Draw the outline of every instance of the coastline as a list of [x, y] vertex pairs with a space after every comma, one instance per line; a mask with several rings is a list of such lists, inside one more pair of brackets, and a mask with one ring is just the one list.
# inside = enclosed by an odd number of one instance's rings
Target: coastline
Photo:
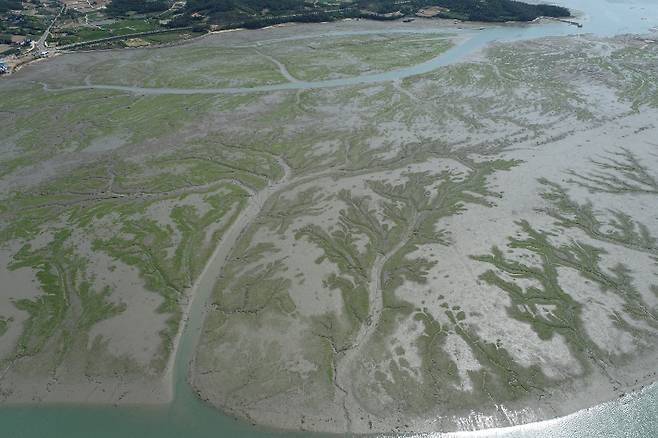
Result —
[[[591, 376], [585, 381], [573, 386], [566, 382], [563, 387], [551, 388], [556, 392], [547, 398], [543, 395], [540, 399], [530, 398], [510, 404], [497, 404], [487, 409], [450, 410], [446, 413], [437, 411], [422, 419], [408, 418], [400, 419], [394, 415], [381, 421], [375, 429], [362, 424], [359, 428], [346, 430], [327, 419], [307, 417], [301, 426], [297, 418], [292, 418], [287, 422], [282, 422], [280, 416], [263, 420], [256, 420], [233, 405], [222, 403], [204, 396], [199, 387], [191, 383], [194, 391], [202, 403], [206, 403], [221, 414], [229, 416], [249, 425], [285, 435], [286, 432], [309, 432], [321, 435], [325, 433], [335, 436], [354, 434], [358, 436], [396, 436], [400, 434], [416, 436], [439, 433], [441, 437], [474, 437], [494, 435], [515, 430], [523, 431], [528, 428], [541, 430], [547, 423], [563, 421], [595, 411], [603, 409], [609, 404], [624, 403], [658, 386], [658, 371], [647, 372], [641, 368], [658, 360], [658, 353], [639, 360], [634, 364], [638, 369], [633, 373], [623, 376], [629, 383], [613, 387], [605, 376]], [[360, 412], [352, 412], [356, 416]]]
[[[174, 347], [170, 356], [163, 379], [147, 384], [135, 390], [133, 382], [103, 381], [91, 394], [85, 394], [86, 388], [83, 383], [79, 389], [75, 384], [49, 392], [39, 403], [58, 404], [60, 399], [72, 403], [130, 405], [168, 405], [175, 400], [176, 370], [176, 359], [182, 338], [185, 336], [185, 327], [192, 312], [197, 290], [209, 281], [205, 276], [220, 259], [227, 257], [232, 246], [225, 248], [220, 245], [214, 251], [199, 277], [190, 291], [183, 313], [179, 330], [173, 343]], [[651, 360], [644, 359], [632, 365], [637, 367], [636, 374], [631, 374], [629, 383], [615, 390], [602, 390], [594, 395], [594, 405], [588, 405], [583, 399], [592, 395], [583, 391], [571, 391], [562, 399], [547, 402], [527, 403], [530, 407], [531, 413], [524, 413], [524, 407], [520, 406], [502, 409], [489, 413], [481, 413], [473, 415], [471, 411], [458, 418], [446, 418], [440, 427], [450, 430], [450, 425], [465, 427], [491, 424], [495, 427], [506, 427], [505, 422], [514, 423], [510, 419], [510, 408], [519, 412], [521, 422], [539, 422], [578, 414], [582, 411], [589, 411], [598, 408], [599, 404], [604, 404], [615, 399], [623, 399], [631, 394], [643, 392], [645, 385], [655, 381], [655, 371], [650, 375], [644, 375], [641, 369], [643, 364], [654, 363], [652, 355]], [[11, 401], [1, 403], [8, 406], [30, 404], [35, 401], [26, 396], [15, 403]], [[607, 383], [605, 378], [601, 377], [590, 385], [599, 387], [599, 383]], [[306, 430], [294, 427], [291, 421], [291, 427], [276, 428], [275, 430]], [[240, 222], [242, 212], [231, 225], [231, 230]], [[38, 383], [30, 382], [33, 386], [43, 386], [42, 382]], [[336, 429], [326, 429], [327, 432], [338, 433]], [[470, 422], [462, 423], [463, 418], [468, 418]], [[239, 238], [240, 232], [236, 231], [235, 239]], [[390, 432], [390, 429], [382, 429], [381, 432]], [[250, 418], [244, 417], [246, 421], [251, 422]], [[122, 395], [124, 387], [127, 393]], [[27, 395], [32, 390], [26, 390]], [[395, 423], [390, 424], [395, 427]]]
[[[344, 18], [333, 21], [310, 23], [290, 21], [254, 29], [240, 27], [206, 32], [198, 36], [160, 44], [155, 44], [145, 47], [102, 48], [85, 50], [83, 45], [80, 49], [70, 50], [53, 47], [54, 53], [46, 58], [34, 57], [19, 63], [3, 76], [8, 77], [25, 67], [41, 61], [45, 62], [55, 57], [72, 53], [91, 53], [113, 51], [157, 49], [167, 47], [185, 46], [212, 36], [236, 32], [254, 32], [285, 28], [290, 28], [298, 26], [309, 27], [345, 23], [358, 22], [366, 28], [379, 29], [383, 31], [389, 30], [392, 26], [412, 28], [412, 33], [414, 27], [437, 27], [462, 30], [481, 30], [487, 27], [514, 26], [529, 26], [540, 25], [553, 22], [574, 23], [549, 17], [539, 17], [531, 21], [514, 21], [500, 22], [466, 21], [436, 17], [414, 17], [414, 22], [404, 22], [404, 17], [393, 20], [380, 20], [363, 17], [365, 18]], [[572, 15], [572, 19], [580, 19], [580, 15]], [[91, 43], [85, 42], [85, 46]]]

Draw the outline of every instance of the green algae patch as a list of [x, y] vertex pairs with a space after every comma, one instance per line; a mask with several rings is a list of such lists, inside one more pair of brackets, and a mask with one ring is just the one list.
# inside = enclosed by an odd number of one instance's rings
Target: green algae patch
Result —
[[283, 63], [294, 78], [306, 81], [314, 81], [370, 74], [392, 70], [418, 64], [438, 56], [453, 45], [449, 37], [442, 35], [416, 35], [412, 34], [391, 36], [383, 34], [381, 35], [370, 35], [328, 38], [313, 38], [296, 41], [292, 44], [271, 43], [267, 45], [268, 54]]

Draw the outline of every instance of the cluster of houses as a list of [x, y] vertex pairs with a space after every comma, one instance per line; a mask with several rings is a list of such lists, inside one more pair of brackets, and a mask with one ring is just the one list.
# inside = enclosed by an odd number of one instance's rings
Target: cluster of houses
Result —
[[5, 51], [9, 49], [18, 49], [21, 47], [30, 47], [32, 44], [32, 40], [28, 37], [24, 35], [8, 35], [3, 37], [2, 41], [0, 41], [0, 53]]
[[431, 18], [441, 15], [439, 14], [450, 12], [450, 9], [444, 7], [436, 6], [432, 6], [428, 7], [422, 8], [416, 12], [417, 16], [425, 18]]
[[11, 35], [11, 43], [12, 45], [21, 46], [29, 46], [31, 42], [31, 39], [26, 36], [22, 35]]

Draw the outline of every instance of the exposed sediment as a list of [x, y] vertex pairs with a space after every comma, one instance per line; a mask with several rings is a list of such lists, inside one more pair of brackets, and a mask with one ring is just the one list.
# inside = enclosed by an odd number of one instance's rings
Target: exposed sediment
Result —
[[[456, 40], [439, 33], [361, 34], [359, 39], [372, 43], [367, 51], [352, 45], [346, 35], [294, 36], [284, 29], [197, 40], [188, 47], [64, 56], [24, 70], [0, 85], [9, 111], [3, 112], [0, 226], [2, 276], [12, 290], [0, 299], [1, 394], [6, 403], [30, 401], [168, 402], [174, 366], [191, 306], [205, 305], [205, 319], [189, 377], [199, 396], [225, 411], [254, 423], [280, 428], [338, 432], [417, 432], [502, 426], [562, 415], [614, 397], [656, 380], [655, 343], [658, 309], [655, 143], [658, 113], [657, 45], [640, 38], [556, 38], [496, 45], [458, 64], [397, 78], [362, 83], [340, 79], [407, 68], [445, 51]], [[330, 55], [336, 72], [316, 53], [319, 46]], [[243, 56], [257, 49], [263, 56]]]
[[[354, 88], [349, 111], [358, 121], [370, 110], [369, 96], [384, 96], [395, 111], [378, 113], [379, 132], [395, 126], [382, 146], [356, 156], [354, 140], [334, 159], [345, 172], [291, 189], [283, 206], [272, 203], [236, 252], [242, 263], [228, 268], [231, 277], [218, 282], [198, 353], [194, 383], [202, 397], [231, 413], [265, 425], [295, 429], [366, 432], [450, 430], [502, 426], [558, 416], [614, 397], [655, 380], [653, 336], [656, 301], [644, 249], [617, 260], [610, 244], [628, 248], [636, 230], [651, 241], [654, 232], [640, 209], [607, 223], [604, 212], [613, 198], [592, 200], [598, 220], [629, 231], [583, 235], [571, 232], [583, 223], [550, 220], [572, 214], [579, 204], [545, 205], [551, 198], [543, 181], [570, 181], [568, 174], [587, 175], [571, 167], [602, 163], [591, 157], [609, 152], [622, 139], [633, 139], [637, 155], [648, 153], [655, 90], [631, 96], [599, 73], [595, 84], [585, 85], [592, 72], [562, 56], [546, 55], [527, 68], [508, 60], [561, 50], [615, 63], [608, 45], [630, 43], [624, 39], [575, 43], [567, 39], [495, 47], [479, 60], [393, 84]], [[635, 177], [627, 172], [620, 175], [585, 177], [582, 184], [569, 183], [570, 193], [587, 200], [587, 181], [616, 181], [626, 187]], [[464, 112], [442, 138], [419, 118], [454, 117], [455, 106]], [[602, 334], [625, 339], [628, 346], [623, 352], [602, 341]], [[299, 255], [315, 254], [316, 268], [300, 266]], [[242, 371], [228, 370], [234, 361], [259, 363]], [[466, 101], [479, 95], [485, 99], [487, 107]], [[473, 137], [451, 145], [449, 141], [467, 133]], [[317, 101], [329, 96], [320, 90], [310, 95]], [[532, 98], [524, 99], [516, 90], [526, 87]], [[250, 275], [270, 283], [261, 289]], [[422, 139], [417, 139], [420, 126], [428, 127]], [[448, 107], [440, 101], [448, 96], [454, 99]], [[625, 168], [603, 164], [609, 172]], [[274, 225], [290, 213], [283, 226]], [[436, 83], [444, 87], [437, 98]], [[626, 276], [632, 271], [644, 278]]]

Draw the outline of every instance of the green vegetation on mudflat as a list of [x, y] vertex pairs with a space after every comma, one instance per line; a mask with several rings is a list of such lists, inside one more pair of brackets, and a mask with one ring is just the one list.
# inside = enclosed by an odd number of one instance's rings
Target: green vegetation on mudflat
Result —
[[[98, 192], [91, 191], [82, 174], [49, 184], [48, 191], [43, 190], [30, 196], [16, 196], [9, 200], [13, 210], [4, 214], [5, 219], [16, 217], [3, 231], [4, 239], [23, 239], [28, 242], [40, 233], [54, 233], [52, 241], [34, 253], [27, 243], [14, 257], [10, 269], [29, 267], [35, 270], [46, 295], [34, 301], [22, 300], [16, 302], [17, 307], [28, 312], [30, 316], [17, 351], [17, 356], [30, 356], [39, 353], [45, 344], [54, 342], [55, 336], [62, 331], [61, 351], [56, 354], [60, 362], [73, 341], [70, 332], [82, 337], [98, 320], [109, 318], [125, 309], [125, 305], [109, 305], [102, 300], [112, 292], [107, 285], [101, 294], [91, 291], [94, 273], [85, 272], [86, 258], [94, 256], [79, 248], [80, 241], [93, 241], [92, 250], [106, 253], [114, 259], [137, 268], [144, 280], [144, 288], [161, 295], [164, 299], [159, 311], [170, 315], [167, 329], [162, 330], [163, 350], [160, 358], [152, 364], [156, 369], [163, 367], [180, 319], [180, 301], [212, 251], [226, 226], [230, 225], [246, 194], [240, 187], [230, 183], [221, 183], [221, 178], [190, 186], [186, 180], [180, 187], [171, 187], [176, 177], [168, 178], [168, 191], [143, 191], [149, 180], [143, 180], [134, 188], [119, 186], [127, 178], [120, 172], [128, 170], [133, 176], [136, 169], [132, 166], [113, 165], [105, 170], [102, 165], [87, 170], [87, 176], [100, 181]], [[168, 213], [173, 225], [163, 226], [148, 216], [148, 207], [171, 201], [179, 204]], [[61, 221], [84, 236], [72, 240], [70, 231], [58, 231], [49, 224]], [[99, 238], [95, 227], [102, 222], [116, 233], [112, 238]], [[203, 202], [185, 206], [187, 196], [200, 196]], [[195, 205], [202, 206], [207, 212], [200, 215]], [[82, 182], [80, 189], [71, 186], [75, 180]], [[76, 321], [75, 330], [66, 327]], [[108, 175], [104, 185], [103, 174]]]
[[12, 321], [12, 319], [10, 318], [6, 318], [0, 317], [0, 337], [4, 335], [7, 331]]
[[[93, 160], [80, 159], [73, 167], [44, 182], [25, 180], [23, 189], [4, 192], [0, 218], [0, 240], [11, 270], [29, 270], [35, 274], [41, 294], [13, 300], [17, 310], [27, 313], [22, 332], [10, 354], [2, 359], [13, 372], [32, 370], [45, 375], [81, 366], [98, 379], [115, 375], [159, 375], [167, 364], [188, 293], [227, 228], [233, 223], [253, 190], [257, 190], [281, 177], [283, 170], [272, 156], [247, 146], [203, 138], [185, 142], [183, 147], [170, 139], [210, 109], [226, 112], [253, 100], [239, 96], [213, 97], [132, 96], [120, 93], [74, 92], [48, 92], [36, 87], [18, 87], [5, 93], [11, 112], [4, 127], [15, 147], [2, 164], [3, 176], [10, 179], [38, 161], [80, 153], [98, 157]], [[130, 310], [121, 290], [116, 287], [116, 267], [133, 267], [141, 279], [133, 294], [155, 294], [162, 298], [156, 311], [166, 316], [166, 323], [158, 327], [160, 340], [155, 353], [146, 364], [107, 349], [112, 333], [96, 331], [101, 321], [106, 323]], [[157, 149], [149, 145], [150, 139], [161, 139]], [[3, 333], [12, 319], [2, 318]], [[102, 264], [103, 256], [113, 261], [106, 268]], [[143, 145], [139, 154], [135, 154], [134, 145]], [[129, 149], [132, 153], [129, 160], [122, 158]]]
[[649, 230], [647, 226], [633, 219], [629, 214], [619, 210], [610, 210], [610, 218], [601, 218], [601, 214], [597, 214], [591, 202], [579, 203], [570, 198], [563, 187], [545, 179], [539, 181], [546, 186], [547, 190], [541, 196], [553, 204], [546, 211], [550, 216], [557, 220], [556, 225], [565, 228], [577, 228], [586, 233], [588, 237], [601, 241], [623, 246], [639, 251], [658, 256], [658, 247], [656, 239]]
[[[538, 399], [557, 399], [590, 379], [601, 378], [620, 388], [611, 376], [649, 351], [656, 331], [656, 310], [650, 295], [657, 289], [636, 271], [645, 256], [653, 257], [654, 228], [625, 213], [600, 211], [570, 193], [567, 185], [583, 189], [596, 175], [616, 185], [651, 187], [650, 180], [629, 156], [613, 154], [582, 165], [586, 168], [560, 186], [542, 179], [541, 193], [526, 194], [529, 206], [546, 201], [543, 210], [527, 209], [526, 198], [506, 198], [506, 170], [527, 177], [523, 163], [511, 160], [517, 147], [539, 151], [551, 143], [618, 117], [594, 105], [584, 78], [606, 88], [631, 62], [610, 71], [615, 64], [593, 41], [578, 41], [556, 51], [555, 41], [497, 45], [488, 51], [486, 60], [454, 65], [398, 82], [330, 90], [306, 90], [285, 95], [250, 126], [270, 132], [266, 126], [283, 126], [273, 151], [281, 154], [294, 171], [285, 191], [273, 193], [243, 234], [219, 276], [195, 361], [194, 387], [214, 404], [258, 423], [322, 429], [323, 422], [335, 424], [336, 430], [388, 430], [414, 418], [434, 418], [475, 411], [502, 416], [489, 401], [519, 410]], [[511, 237], [474, 235], [504, 243], [489, 249], [459, 234], [503, 220], [491, 212], [501, 203], [501, 211], [519, 211], [518, 233]], [[614, 103], [626, 109], [652, 95], [649, 86], [632, 99], [612, 92]], [[628, 344], [618, 348], [599, 336], [602, 329]], [[295, 69], [275, 44], [267, 54]], [[614, 248], [639, 252], [638, 258], [626, 261]], [[240, 371], [233, 366], [236, 358], [254, 365]], [[472, 218], [480, 213], [486, 218], [481, 224]], [[285, 402], [286, 415], [275, 409]], [[273, 370], [268, 381], [262, 368]], [[289, 419], [292, 411], [304, 420]], [[470, 228], [461, 227], [461, 214]], [[453, 249], [453, 238], [462, 246]]]
[[[193, 384], [207, 400], [253, 422], [289, 427], [364, 431], [403, 429], [404, 421], [479, 412], [505, 420], [497, 406], [517, 408], [575, 387], [644, 356], [658, 327], [652, 278], [637, 273], [655, 257], [655, 226], [644, 216], [597, 207], [603, 196], [654, 197], [651, 167], [631, 145], [590, 161], [586, 149], [576, 151], [582, 166], [559, 184], [542, 179], [539, 190], [513, 186], [516, 177], [552, 175], [561, 170], [533, 161], [555, 140], [629, 114], [636, 102], [651, 102], [652, 87], [638, 87], [632, 98], [619, 92], [630, 84], [616, 82], [624, 72], [653, 61], [639, 50], [618, 64], [610, 58], [623, 44], [608, 40], [609, 51], [602, 53], [593, 40], [547, 41], [494, 46], [484, 58], [398, 81], [347, 87], [225, 95], [148, 94], [66, 88], [88, 82], [148, 86], [226, 86], [284, 81], [283, 67], [302, 77], [381, 71], [422, 60], [445, 47], [445, 40], [409, 36], [357, 38], [374, 43], [369, 54], [339, 38], [244, 42], [243, 35], [225, 34], [180, 48], [77, 54], [51, 61], [47, 89], [24, 84], [5, 93], [11, 110], [1, 114], [0, 134], [7, 139], [0, 213], [2, 249], [14, 275], [35, 273], [40, 293], [27, 287], [8, 309], [1, 309], [0, 330], [14, 335], [16, 316], [26, 317], [20, 345], [12, 350], [8, 380], [24, 369], [50, 376], [70, 367], [97, 379], [124, 373], [162, 377], [195, 285], [216, 279], [193, 367]], [[112, 332], [132, 325], [151, 329], [136, 354], [125, 354]], [[330, 71], [323, 68], [317, 54], [305, 64], [295, 52], [310, 51], [308, 44], [317, 44], [338, 64]], [[624, 349], [612, 348], [591, 330], [594, 323], [623, 341]], [[589, 85], [613, 91], [596, 95], [612, 101], [603, 106], [588, 93]], [[262, 52], [246, 62], [237, 45]], [[382, 54], [390, 48], [404, 56], [394, 62]], [[527, 164], [513, 159], [525, 153]]]
[[27, 356], [35, 356], [43, 352], [46, 347], [54, 348], [45, 359], [49, 364], [41, 363], [41, 366], [55, 369], [61, 364], [70, 348], [79, 345], [85, 345], [87, 332], [94, 324], [103, 319], [109, 318], [125, 310], [125, 305], [116, 305], [108, 302], [109, 288], [98, 291], [92, 290], [92, 284], [85, 274], [85, 259], [77, 254], [72, 246], [66, 243], [72, 233], [65, 229], [54, 231], [52, 240], [42, 248], [33, 250], [29, 244], [24, 245], [14, 256], [9, 268], [13, 270], [28, 267], [34, 270], [44, 294], [33, 300], [23, 299], [16, 302], [17, 308], [25, 311], [29, 314], [16, 348], [16, 358]]
[[[516, 364], [510, 354], [501, 346], [489, 345], [471, 328], [463, 311], [444, 302], [447, 321], [439, 323], [426, 308], [422, 310], [399, 294], [399, 288], [406, 283], [416, 284], [419, 289], [427, 284], [429, 271], [439, 262], [415, 254], [423, 245], [450, 245], [449, 230], [436, 231], [435, 224], [441, 220], [464, 212], [471, 204], [492, 206], [491, 200], [501, 196], [487, 188], [488, 177], [498, 171], [508, 170], [517, 163], [493, 160], [481, 162], [472, 161], [457, 153], [447, 155], [447, 159], [456, 159], [468, 169], [464, 175], [444, 175], [433, 196], [428, 196], [428, 188], [437, 179], [424, 175], [411, 175], [407, 185], [395, 187], [373, 183], [374, 192], [393, 202], [385, 209], [391, 221], [396, 217], [408, 226], [406, 236], [388, 256], [381, 272], [383, 309], [381, 319], [361, 362], [352, 370], [356, 373], [354, 391], [359, 403], [378, 416], [392, 410], [401, 411], [408, 415], [424, 415], [440, 406], [441, 411], [447, 414], [453, 410], [474, 409], [484, 398], [492, 396], [501, 401], [515, 400], [549, 383], [538, 367], [524, 368]], [[449, 334], [456, 334], [469, 346], [483, 369], [480, 375], [470, 373], [475, 388], [469, 393], [454, 391], [460, 383], [456, 365], [444, 349]], [[389, 346], [400, 324], [409, 324], [409, 318], [423, 326], [422, 334], [413, 341], [419, 350], [421, 363], [412, 366], [406, 359], [396, 359]]]
[[645, 194], [658, 195], [658, 178], [652, 174], [648, 166], [642, 164], [638, 158], [631, 150], [622, 147], [619, 151], [610, 153], [602, 159], [592, 159], [594, 170], [583, 175], [571, 171], [571, 182], [586, 189], [592, 193], [600, 192], [614, 194]]
[[[305, 45], [297, 45], [290, 47], [278, 44], [268, 48], [267, 54], [285, 65], [294, 78], [305, 81], [315, 81], [342, 77], [357, 76], [361, 74], [382, 72], [421, 63], [437, 56], [454, 45], [447, 35], [434, 35], [430, 36], [413, 34], [389, 36], [383, 34], [330, 38], [310, 38]], [[264, 53], [261, 47], [257, 52]]]
[[[549, 204], [543, 212], [554, 218], [557, 229], [550, 231], [537, 230], [526, 220], [517, 221], [519, 232], [516, 237], [510, 237], [505, 250], [494, 247], [491, 254], [472, 257], [495, 267], [480, 276], [482, 280], [506, 292], [510, 300], [506, 309], [509, 317], [530, 325], [540, 339], [550, 340], [557, 336], [565, 339], [572, 355], [581, 364], [581, 373], [589, 374], [595, 371], [609, 377], [608, 372], [631, 357], [626, 353], [608, 351], [601, 348], [594, 339], [600, 336], [591, 326], [592, 320], [585, 324], [584, 315], [588, 307], [601, 306], [601, 301], [607, 302], [602, 318], [608, 318], [616, 329], [627, 333], [641, 349], [654, 349], [652, 341], [658, 328], [658, 306], [653, 305], [638, 289], [633, 269], [623, 260], [610, 265], [610, 252], [602, 246], [622, 247], [647, 255], [656, 260], [656, 240], [649, 228], [632, 217], [629, 213], [616, 210], [598, 211], [591, 201], [580, 203], [572, 198], [565, 187], [542, 178], [540, 182], [546, 190], [541, 195]], [[640, 164], [636, 156], [624, 147], [611, 154], [607, 158], [592, 161], [595, 170], [581, 176], [572, 171], [573, 178], [567, 182], [576, 187], [586, 188], [592, 193], [604, 193], [615, 196], [634, 194], [655, 196], [655, 192], [648, 189], [656, 179], [646, 167]], [[567, 281], [563, 276], [568, 270], [578, 273], [578, 278], [595, 287], [603, 295], [583, 301], [582, 292], [578, 292], [583, 286]], [[580, 241], [564, 236], [570, 229], [583, 233]], [[651, 284], [649, 289], [656, 291], [656, 284]]]
[[[153, 54], [146, 51], [140, 51], [132, 54], [129, 66], [122, 62], [119, 66], [116, 59], [107, 59], [100, 63], [95, 64], [90, 72], [90, 81], [94, 83], [141, 86], [146, 87], [199, 87], [249, 87], [287, 82], [276, 65], [265, 56], [252, 56], [253, 52], [248, 51], [249, 56], [245, 56], [245, 49], [241, 48], [204, 46], [200, 42], [199, 45], [184, 48], [178, 47], [167, 47], [159, 49]], [[112, 73], [118, 68], [122, 73], [118, 76]], [[180, 101], [175, 96], [174, 101]]]

